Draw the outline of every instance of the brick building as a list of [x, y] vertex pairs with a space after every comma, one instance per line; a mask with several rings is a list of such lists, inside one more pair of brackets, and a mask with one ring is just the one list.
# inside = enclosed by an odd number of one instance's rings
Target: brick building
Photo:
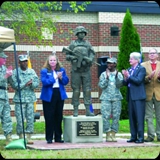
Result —
[[[120, 37], [120, 33], [116, 36], [111, 36], [111, 27], [117, 27], [120, 31], [127, 8], [130, 10], [132, 16], [132, 20], [135, 27], [136, 27], [141, 39], [142, 53], [145, 55], [148, 51], [150, 47], [156, 47], [160, 53], [160, 10], [159, 6], [156, 2], [152, 1], [133, 1], [129, 2], [125, 1], [120, 2], [112, 1], [93, 1], [87, 8], [86, 12], [80, 12], [76, 14], [69, 12], [67, 13], [65, 10], [68, 4], [66, 2], [63, 6], [63, 9], [61, 13], [53, 12], [53, 17], [59, 14], [60, 18], [57, 21], [57, 33], [50, 35], [48, 40], [53, 42], [53, 47], [48, 46], [44, 47], [43, 44], [39, 44], [38, 48], [36, 44], [38, 44], [36, 41], [32, 42], [28, 41], [27, 43], [22, 41], [16, 45], [17, 54], [21, 54], [30, 51], [32, 67], [36, 71], [39, 76], [40, 74], [40, 70], [44, 62], [48, 56], [54, 49], [63, 65], [66, 69], [67, 73], [70, 78], [70, 63], [65, 60], [65, 54], [61, 52], [63, 47], [67, 47], [70, 43], [71, 39], [72, 40], [77, 38], [71, 33], [77, 26], [82, 25], [88, 30], [88, 34], [86, 37], [91, 43], [96, 53], [96, 59], [101, 61], [101, 57], [105, 56], [109, 56], [109, 52], [111, 52], [112, 56], [116, 56], [119, 51], [118, 48]], [[99, 69], [97, 65], [92, 65], [92, 105], [95, 113], [99, 113], [100, 105], [99, 97], [101, 92], [98, 86], [98, 75]], [[72, 92], [70, 84], [66, 86], [67, 93], [69, 98], [65, 102], [64, 111], [64, 115], [73, 115], [73, 106], [69, 103], [71, 103]], [[12, 64], [15, 68], [14, 60], [13, 47], [11, 46], [4, 51], [9, 56], [7, 60], [7, 66]], [[42, 105], [39, 97], [41, 89], [41, 83], [39, 88], [35, 90], [38, 99], [37, 102], [37, 111], [42, 113], [41, 114], [42, 121], [43, 119]], [[12, 109], [12, 114], [14, 117], [14, 105], [12, 101], [13, 96], [15, 92], [9, 87], [9, 93], [10, 101]], [[83, 105], [83, 99], [81, 99], [81, 105], [79, 107], [79, 114], [85, 114], [85, 108]], [[146, 56], [144, 60], [147, 60]], [[83, 97], [81, 92], [81, 98]], [[105, 64], [101, 65], [104, 67]]]

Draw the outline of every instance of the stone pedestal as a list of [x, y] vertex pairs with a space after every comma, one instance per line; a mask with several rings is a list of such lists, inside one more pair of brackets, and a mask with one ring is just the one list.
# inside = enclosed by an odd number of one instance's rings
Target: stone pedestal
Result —
[[93, 116], [78, 115], [78, 117], [70, 116], [64, 116], [63, 120], [64, 128], [63, 138], [65, 142], [77, 143], [98, 142], [103, 142], [103, 140], [102, 117], [100, 116]]

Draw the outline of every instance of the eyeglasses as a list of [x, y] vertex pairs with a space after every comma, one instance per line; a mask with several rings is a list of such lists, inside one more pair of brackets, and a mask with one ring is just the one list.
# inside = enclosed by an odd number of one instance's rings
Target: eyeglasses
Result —
[[158, 54], [155, 52], [151, 52], [148, 54]]

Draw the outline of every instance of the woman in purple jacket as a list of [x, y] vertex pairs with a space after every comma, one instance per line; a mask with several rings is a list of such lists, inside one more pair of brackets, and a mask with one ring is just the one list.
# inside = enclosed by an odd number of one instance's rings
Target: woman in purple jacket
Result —
[[57, 142], [61, 143], [65, 142], [61, 139], [62, 133], [62, 126], [63, 112], [64, 100], [68, 98], [66, 92], [65, 87], [63, 87], [69, 83], [69, 79], [67, 75], [65, 70], [60, 63], [56, 55], [50, 55], [47, 59], [45, 63], [40, 72], [40, 77], [42, 84], [42, 88], [40, 96], [41, 101], [42, 99], [43, 110], [45, 122], [45, 136], [47, 143], [52, 143], [53, 137], [53, 133], [54, 135], [54, 141]]

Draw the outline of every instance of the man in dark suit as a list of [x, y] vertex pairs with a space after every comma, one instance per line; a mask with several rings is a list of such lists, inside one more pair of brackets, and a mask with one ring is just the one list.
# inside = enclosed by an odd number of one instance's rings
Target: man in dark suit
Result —
[[129, 69], [121, 71], [123, 72], [124, 78], [123, 84], [126, 86], [127, 86], [127, 96], [128, 106], [129, 120], [131, 137], [127, 142], [143, 143], [144, 141], [144, 125], [145, 109], [145, 105], [146, 93], [144, 84], [144, 80], [146, 75], [146, 70], [140, 63], [141, 58], [141, 54], [137, 52], [133, 52], [130, 54], [130, 58], [129, 61], [131, 66]]

